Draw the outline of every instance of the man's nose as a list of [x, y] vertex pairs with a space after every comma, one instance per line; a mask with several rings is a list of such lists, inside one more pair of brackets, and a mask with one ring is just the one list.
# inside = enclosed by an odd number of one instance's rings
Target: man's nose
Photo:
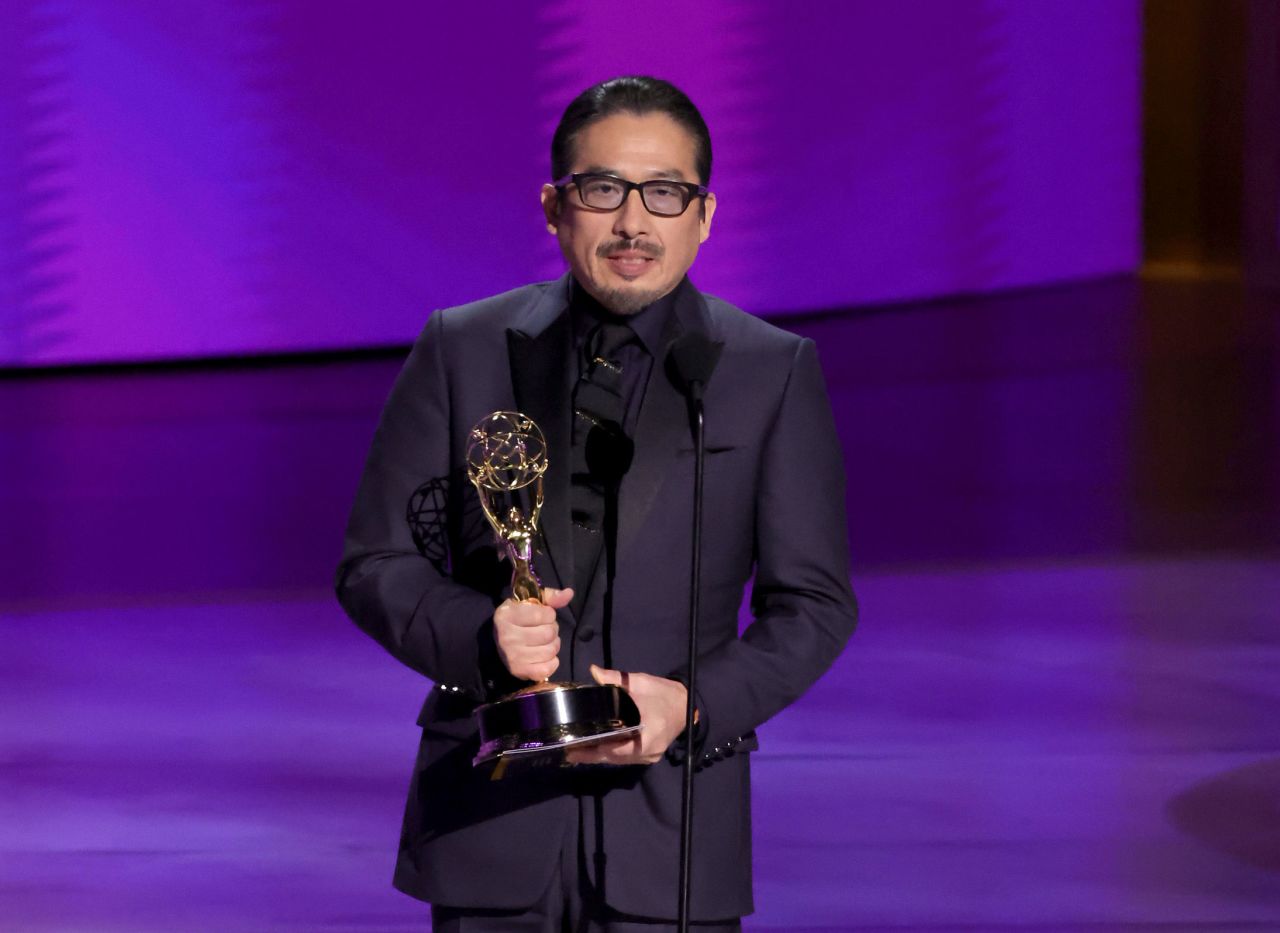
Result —
[[646, 234], [650, 232], [650, 214], [643, 204], [643, 200], [639, 189], [633, 189], [628, 192], [621, 206], [616, 210], [613, 228], [613, 233], [621, 238], [631, 239], [641, 234]]

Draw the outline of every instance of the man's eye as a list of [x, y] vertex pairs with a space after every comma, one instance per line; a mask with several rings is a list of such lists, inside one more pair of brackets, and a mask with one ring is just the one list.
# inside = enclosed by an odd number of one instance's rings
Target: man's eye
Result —
[[679, 198], [679, 189], [669, 185], [658, 185], [656, 186], [650, 186], [649, 190], [652, 196], [663, 198]]
[[606, 180], [595, 180], [588, 183], [587, 188], [588, 193], [604, 195], [613, 195], [618, 189], [616, 183]]

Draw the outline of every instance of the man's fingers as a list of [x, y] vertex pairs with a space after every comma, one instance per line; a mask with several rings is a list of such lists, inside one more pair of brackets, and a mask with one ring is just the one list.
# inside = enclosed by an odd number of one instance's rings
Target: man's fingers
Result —
[[590, 667], [590, 672], [593, 678], [597, 683], [602, 685], [606, 684], [623, 685], [624, 676], [622, 672], [616, 670], [606, 669], [593, 664]]
[[508, 621], [512, 624], [523, 627], [550, 626], [555, 626], [557, 622], [554, 610], [543, 605], [529, 603], [531, 604], [519, 604], [509, 615]]
[[496, 634], [500, 640], [513, 644], [524, 645], [539, 645], [548, 643], [558, 635], [559, 626], [554, 609], [533, 602], [521, 603], [509, 600], [497, 609], [494, 616]]
[[565, 607], [572, 601], [574, 593], [572, 588], [559, 589], [551, 588], [544, 588], [542, 591], [542, 603], [547, 606], [553, 609], [557, 609]]
[[530, 676], [531, 665], [544, 665], [548, 663], [556, 663], [561, 647], [561, 639], [555, 635], [549, 642], [539, 645], [513, 644], [499, 641], [499, 650], [505, 664], [514, 675], [530, 679], [541, 679]]
[[543, 649], [523, 649], [515, 656], [504, 660], [510, 672], [518, 678], [536, 681], [547, 680], [559, 665], [557, 644], [551, 648]]
[[517, 654], [519, 660], [528, 663], [542, 663], [558, 656], [561, 641], [556, 636], [551, 642], [541, 645], [523, 645], [513, 648], [513, 653]]
[[553, 661], [544, 664], [532, 665], [517, 668], [511, 671], [512, 675], [519, 679], [539, 683], [549, 680], [554, 673], [558, 666], [558, 662]]
[[550, 661], [540, 664], [530, 665], [529, 675], [526, 679], [536, 682], [548, 680], [558, 667], [558, 661], [553, 657]]
[[642, 763], [637, 758], [640, 748], [640, 738], [636, 736], [626, 736], [584, 746], [577, 746], [566, 750], [565, 757], [570, 764], [631, 764]]
[[558, 641], [559, 635], [558, 625], [553, 623], [544, 625], [520, 627], [512, 630], [512, 638], [517, 644], [527, 647], [541, 647]]

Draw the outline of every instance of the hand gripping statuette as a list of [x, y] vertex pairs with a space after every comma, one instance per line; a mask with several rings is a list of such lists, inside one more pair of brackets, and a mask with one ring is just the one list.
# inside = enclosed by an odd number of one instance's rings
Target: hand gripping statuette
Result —
[[[480, 735], [480, 749], [472, 764], [478, 766], [495, 760], [501, 769], [507, 760], [523, 756], [559, 761], [561, 750], [630, 734], [640, 729], [639, 711], [626, 691], [615, 685], [541, 682], [475, 709]], [[538, 521], [543, 502], [543, 477], [548, 467], [545, 439], [537, 425], [523, 413], [500, 411], [483, 418], [469, 433], [466, 453], [468, 477], [477, 490], [484, 513], [505, 548], [513, 567], [512, 594], [516, 600], [541, 601], [541, 588], [531, 563]]]

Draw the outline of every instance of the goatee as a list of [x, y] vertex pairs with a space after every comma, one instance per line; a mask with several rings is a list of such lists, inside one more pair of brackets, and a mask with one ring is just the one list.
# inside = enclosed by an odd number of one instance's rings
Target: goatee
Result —
[[622, 316], [632, 315], [644, 309], [661, 298], [666, 292], [652, 289], [609, 289], [598, 295], [598, 300], [605, 309], [614, 314]]

